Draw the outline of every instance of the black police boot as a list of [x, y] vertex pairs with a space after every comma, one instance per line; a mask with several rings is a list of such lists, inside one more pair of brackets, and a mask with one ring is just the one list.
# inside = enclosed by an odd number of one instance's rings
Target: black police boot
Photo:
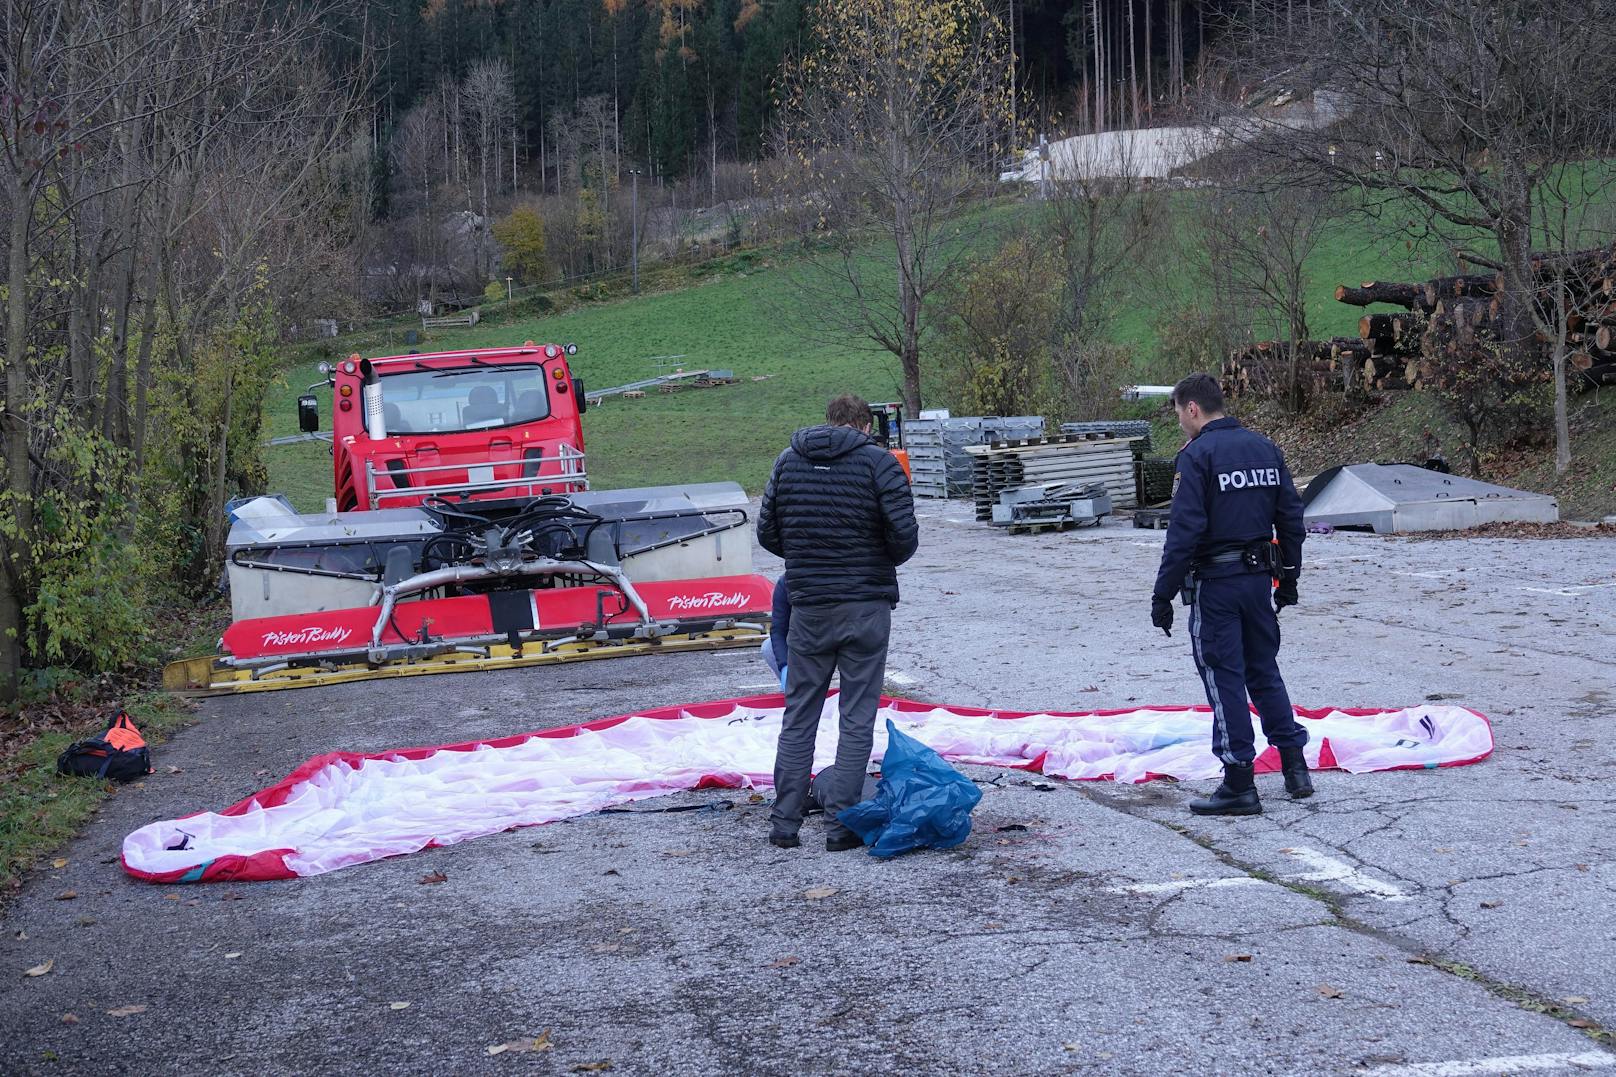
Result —
[[1285, 787], [1292, 799], [1303, 799], [1312, 796], [1314, 791], [1302, 748], [1279, 748]]
[[1189, 807], [1192, 813], [1199, 815], [1256, 815], [1262, 813], [1262, 807], [1254, 785], [1252, 765], [1224, 764], [1224, 780], [1208, 799], [1190, 801]]

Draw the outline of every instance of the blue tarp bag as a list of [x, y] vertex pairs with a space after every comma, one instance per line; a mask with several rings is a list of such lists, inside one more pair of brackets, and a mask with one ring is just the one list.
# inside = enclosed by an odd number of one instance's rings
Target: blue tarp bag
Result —
[[888, 742], [882, 765], [882, 777], [872, 798], [837, 813], [839, 821], [859, 835], [873, 856], [886, 858], [924, 847], [951, 848], [963, 843], [971, 831], [970, 813], [981, 799], [980, 790], [932, 749], [899, 731], [889, 718], [887, 722]]

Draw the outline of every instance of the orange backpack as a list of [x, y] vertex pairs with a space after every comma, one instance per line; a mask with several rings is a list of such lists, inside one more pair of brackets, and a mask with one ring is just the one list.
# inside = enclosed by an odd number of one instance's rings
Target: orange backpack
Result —
[[152, 773], [149, 748], [126, 712], [120, 708], [103, 737], [73, 742], [57, 759], [57, 771], [63, 775], [86, 776], [128, 782]]

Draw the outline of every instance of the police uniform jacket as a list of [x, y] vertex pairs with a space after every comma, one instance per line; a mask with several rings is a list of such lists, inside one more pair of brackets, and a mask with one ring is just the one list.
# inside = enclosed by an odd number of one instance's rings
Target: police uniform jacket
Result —
[[1237, 559], [1224, 559], [1252, 544], [1278, 537], [1283, 579], [1294, 581], [1299, 577], [1304, 536], [1303, 507], [1280, 450], [1268, 439], [1246, 428], [1231, 416], [1209, 421], [1176, 457], [1178, 484], [1171, 503], [1170, 521], [1153, 597], [1172, 599], [1192, 570], [1205, 579], [1251, 571]]

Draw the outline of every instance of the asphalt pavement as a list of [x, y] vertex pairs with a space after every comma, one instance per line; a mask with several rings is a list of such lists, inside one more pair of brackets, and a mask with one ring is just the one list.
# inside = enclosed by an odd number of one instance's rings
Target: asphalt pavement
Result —
[[[504, 735], [663, 705], [756, 694], [771, 680], [754, 653], [729, 652], [389, 681], [201, 701], [199, 722], [158, 750], [156, 775], [113, 796], [55, 869], [45, 862], [0, 921], [0, 1073], [259, 1074], [746, 1073], [1204, 1073], [1437, 1075], [1616, 1071], [1603, 1026], [1616, 1027], [1616, 863], [1611, 858], [1616, 540], [1411, 540], [1342, 533], [1308, 540], [1300, 606], [1283, 614], [1282, 669], [1299, 706], [1402, 706], [1437, 700], [1471, 706], [1493, 720], [1497, 752], [1476, 767], [1361, 775], [1319, 773], [1313, 800], [1286, 800], [1276, 775], [1259, 778], [1267, 813], [1252, 819], [1195, 819], [1184, 806], [1210, 783], [1071, 783], [972, 767], [985, 792], [966, 845], [879, 862], [861, 853], [826, 854], [811, 820], [799, 851], [767, 846], [767, 804], [745, 791], [705, 790], [666, 799], [714, 811], [584, 817], [289, 882], [162, 887], [130, 881], [115, 862], [123, 835], [150, 821], [228, 805], [326, 750], [372, 751]], [[1118, 522], [1065, 535], [1011, 536], [975, 523], [965, 502], [921, 502], [923, 549], [905, 570], [888, 673], [893, 694], [962, 705], [1062, 710], [1203, 702], [1182, 632], [1167, 640], [1149, 625], [1149, 588], [1163, 535]]]

